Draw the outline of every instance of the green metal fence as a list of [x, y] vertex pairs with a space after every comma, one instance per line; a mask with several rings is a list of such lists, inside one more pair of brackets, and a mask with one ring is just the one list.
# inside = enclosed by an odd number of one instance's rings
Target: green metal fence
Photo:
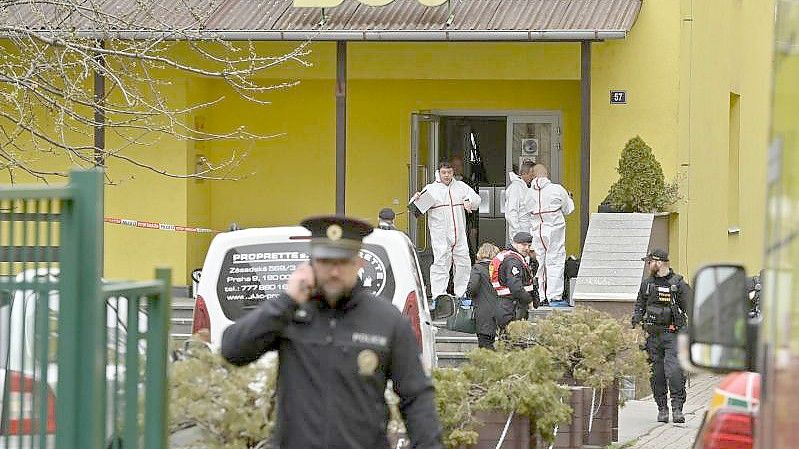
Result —
[[145, 282], [103, 282], [101, 278], [103, 233], [102, 222], [102, 172], [93, 170], [73, 172], [67, 186], [16, 186], [0, 190], [0, 393], [0, 448], [82, 448], [165, 448], [167, 409], [166, 374], [169, 314], [170, 270], [156, 269], [156, 280]]

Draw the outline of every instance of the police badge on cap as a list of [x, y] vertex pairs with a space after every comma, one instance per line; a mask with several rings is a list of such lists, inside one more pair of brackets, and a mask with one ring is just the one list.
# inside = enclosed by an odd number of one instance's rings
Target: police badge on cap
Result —
[[311, 231], [311, 257], [319, 259], [348, 259], [357, 255], [362, 243], [362, 239], [371, 233], [373, 229], [371, 225], [360, 220], [342, 216], [319, 216], [309, 218], [303, 221], [301, 225]]

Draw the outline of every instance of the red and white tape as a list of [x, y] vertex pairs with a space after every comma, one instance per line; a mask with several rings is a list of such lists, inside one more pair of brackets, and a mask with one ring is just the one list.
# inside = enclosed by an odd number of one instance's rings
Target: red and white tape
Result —
[[159, 230], [182, 232], [201, 233], [218, 233], [223, 231], [221, 231], [205, 228], [180, 226], [162, 223], [151, 222], [127, 219], [110, 217], [105, 217], [103, 222], [140, 228]]

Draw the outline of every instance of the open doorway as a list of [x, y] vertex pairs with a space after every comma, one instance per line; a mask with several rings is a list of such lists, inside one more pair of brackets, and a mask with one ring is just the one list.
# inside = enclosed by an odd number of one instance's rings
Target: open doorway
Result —
[[470, 252], [473, 259], [477, 248], [483, 242], [491, 242], [501, 247], [505, 244], [505, 220], [503, 215], [491, 210], [491, 200], [487, 197], [494, 194], [494, 188], [500, 188], [504, 191], [507, 175], [506, 158], [507, 116], [441, 116], [439, 138], [439, 161], [448, 160], [452, 162], [455, 170], [456, 178], [465, 182], [477, 192], [481, 193], [481, 204], [486, 203], [481, 208], [480, 214], [467, 214], [467, 235], [469, 239]]
[[[481, 198], [479, 213], [467, 215], [467, 234], [472, 258], [482, 242], [491, 242], [502, 248], [508, 241], [505, 213], [505, 189], [509, 181], [508, 171], [517, 172], [521, 161], [530, 160], [546, 164], [550, 170], [550, 178], [555, 182], [561, 182], [562, 152], [560, 142], [560, 111], [503, 112], [473, 111], [437, 111], [412, 114], [411, 129], [411, 148], [409, 170], [409, 197], [436, 179], [436, 168], [439, 162], [446, 160], [454, 162], [456, 176], [478, 192]], [[432, 257], [425, 215], [417, 217], [410, 214], [408, 234], [416, 247], [426, 284]]]

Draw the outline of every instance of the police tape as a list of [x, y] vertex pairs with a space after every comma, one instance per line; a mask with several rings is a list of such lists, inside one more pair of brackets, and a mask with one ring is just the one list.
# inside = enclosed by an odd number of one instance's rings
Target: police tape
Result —
[[104, 220], [105, 223], [121, 225], [147, 229], [196, 233], [218, 233], [225, 232], [206, 228], [192, 227], [173, 225], [169, 224], [143, 221], [128, 219], [109, 217], [105, 217]]

